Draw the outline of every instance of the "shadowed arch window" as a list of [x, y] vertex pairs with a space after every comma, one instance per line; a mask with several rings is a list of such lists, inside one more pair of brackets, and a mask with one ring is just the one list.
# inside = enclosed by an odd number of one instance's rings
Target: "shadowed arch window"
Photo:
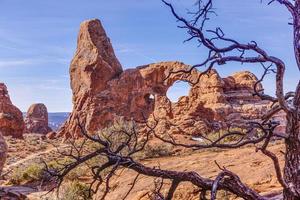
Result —
[[144, 97], [147, 103], [150, 104], [153, 102], [154, 102], [154, 95], [152, 94], [146, 94]]

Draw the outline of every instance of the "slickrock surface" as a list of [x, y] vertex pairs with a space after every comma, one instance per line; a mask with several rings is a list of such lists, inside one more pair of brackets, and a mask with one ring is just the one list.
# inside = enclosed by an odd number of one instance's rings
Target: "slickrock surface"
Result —
[[47, 108], [44, 104], [40, 103], [37, 103], [30, 106], [26, 114], [25, 123], [25, 132], [28, 133], [33, 133], [46, 134], [52, 131], [52, 130], [48, 125], [48, 113]]
[[7, 88], [4, 83], [0, 83], [0, 130], [4, 136], [10, 136], [18, 138], [21, 138], [23, 133], [24, 127], [25, 127], [23, 118], [22, 113], [17, 107], [13, 105], [10, 99]]
[[[163, 62], [141, 66], [136, 68], [123, 71], [121, 66], [115, 55], [111, 44], [99, 20], [90, 20], [81, 23], [78, 39], [77, 50], [70, 67], [71, 85], [73, 93], [73, 111], [67, 121], [60, 130], [60, 134], [69, 137], [80, 137], [80, 130], [77, 124], [78, 121], [91, 133], [109, 125], [117, 116], [121, 116], [128, 120], [132, 119], [140, 121], [146, 119], [152, 120], [154, 115], [159, 121], [156, 131], [161, 134], [167, 132], [171, 134], [176, 133], [183, 134], [198, 135], [222, 128], [226, 128], [229, 124], [236, 123], [243, 125], [246, 121], [258, 119], [268, 108], [269, 102], [262, 101], [252, 95], [253, 86], [257, 80], [254, 74], [246, 71], [237, 73], [223, 79], [214, 69], [205, 75], [201, 76], [199, 71], [193, 70], [191, 74], [181, 73], [170, 73], [189, 69], [191, 67], [180, 62]], [[167, 90], [178, 80], [193, 82], [188, 96], [181, 97], [177, 103], [172, 103], [166, 96]]]

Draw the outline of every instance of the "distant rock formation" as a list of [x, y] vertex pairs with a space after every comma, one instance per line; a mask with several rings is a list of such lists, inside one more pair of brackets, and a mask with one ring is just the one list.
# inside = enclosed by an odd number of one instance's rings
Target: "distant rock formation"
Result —
[[46, 134], [52, 131], [52, 130], [48, 125], [48, 113], [47, 108], [44, 104], [40, 103], [37, 103], [30, 106], [26, 114], [25, 121], [25, 133], [33, 133]]
[[3, 136], [1, 132], [0, 133], [0, 176], [1, 174], [6, 160], [7, 154], [7, 145]]
[[10, 99], [7, 88], [4, 83], [0, 83], [0, 130], [4, 136], [10, 136], [18, 138], [22, 138], [24, 127], [25, 127], [23, 118], [22, 113], [17, 107], [13, 105]]
[[[191, 67], [180, 62], [163, 62], [141, 66], [136, 68], [123, 71], [121, 66], [115, 55], [111, 44], [99, 20], [90, 20], [81, 23], [78, 39], [77, 50], [70, 67], [71, 85], [73, 93], [73, 110], [68, 120], [62, 127], [59, 134], [69, 137], [80, 137], [78, 122], [85, 127], [88, 132], [92, 133], [109, 125], [116, 117], [121, 116], [128, 120], [133, 119], [140, 122], [145, 119], [153, 120], [153, 114], [159, 121], [156, 131], [162, 134], [167, 132], [171, 134], [177, 133], [195, 135], [204, 134], [216, 129], [228, 127], [232, 123], [244, 124], [249, 120], [256, 120], [264, 113], [269, 106], [269, 102], [263, 101], [252, 95], [253, 86], [258, 79], [250, 72], [239, 72], [222, 79], [214, 69], [207, 74], [203, 75], [197, 70], [192, 70], [191, 74], [183, 73], [171, 73], [189, 70]], [[172, 103], [166, 95], [169, 88], [178, 80], [194, 83], [191, 88], [188, 96], [181, 97], [178, 102]]]

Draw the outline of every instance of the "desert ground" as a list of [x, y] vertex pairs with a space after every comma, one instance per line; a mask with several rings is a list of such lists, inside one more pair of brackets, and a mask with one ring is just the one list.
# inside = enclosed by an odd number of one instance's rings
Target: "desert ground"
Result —
[[[271, 160], [260, 153], [255, 151], [255, 147], [250, 145], [239, 149], [229, 150], [221, 150], [217, 149], [198, 151], [194, 152], [190, 150], [182, 149], [169, 148], [168, 152], [164, 152], [165, 156], [156, 155], [152, 155], [156, 158], [141, 158], [139, 161], [148, 166], [159, 167], [162, 169], [186, 171], [196, 171], [204, 177], [213, 178], [221, 171], [216, 163], [236, 173], [240, 176], [242, 181], [253, 188], [258, 192], [265, 195], [276, 196], [280, 193], [282, 189], [275, 176], [275, 172]], [[27, 195], [28, 199], [36, 200], [41, 199], [50, 199], [55, 198], [55, 192], [43, 196], [51, 186], [51, 182], [43, 183], [40, 179], [19, 177], [19, 184], [14, 183], [16, 176], [14, 172], [25, 166], [29, 168], [42, 160], [50, 161], [59, 159], [61, 155], [56, 152], [57, 148], [65, 148], [66, 144], [60, 140], [55, 141], [56, 144], [60, 143], [59, 147], [53, 145], [53, 141], [43, 139], [39, 136], [35, 134], [29, 134], [22, 140], [6, 138], [9, 146], [8, 161], [3, 173], [6, 180], [1, 182], [1, 185], [11, 189], [11, 191]], [[117, 199], [123, 195], [129, 190], [137, 173], [127, 169], [117, 171], [117, 178], [114, 178], [112, 185], [113, 190], [108, 195], [107, 199]], [[155, 178], [140, 176], [135, 186], [127, 199], [139, 200], [148, 199], [147, 194], [153, 190]], [[181, 184], [173, 199], [198, 199], [199, 191], [194, 187], [189, 184]], [[270, 146], [270, 150], [279, 156], [281, 165], [283, 165], [283, 154], [284, 146], [282, 142], [276, 141]], [[78, 173], [72, 181], [77, 180], [88, 183], [92, 178], [83, 173]], [[219, 199], [238, 199], [233, 195], [227, 194], [220, 192]], [[166, 190], [169, 184], [167, 183], [162, 191]], [[19, 176], [22, 176], [20, 172]]]

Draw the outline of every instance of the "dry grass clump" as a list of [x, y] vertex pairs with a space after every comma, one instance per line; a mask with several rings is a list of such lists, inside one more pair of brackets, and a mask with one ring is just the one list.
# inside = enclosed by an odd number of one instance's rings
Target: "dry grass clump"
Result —
[[173, 146], [169, 144], [163, 143], [159, 143], [155, 145], [146, 145], [145, 149], [143, 151], [144, 158], [153, 158], [169, 156], [173, 155]]
[[75, 200], [73, 199], [80, 200], [91, 200], [92, 198], [89, 194], [89, 185], [85, 183], [81, 182], [77, 180], [73, 180], [75, 181], [66, 182], [68, 183], [64, 184], [60, 191], [59, 195], [59, 199], [62, 200]]
[[39, 181], [45, 178], [45, 175], [43, 166], [39, 164], [35, 164], [35, 163], [25, 167], [21, 167], [15, 168], [9, 178], [9, 184], [17, 185], [22, 184], [24, 184], [30, 182]]
[[[220, 144], [231, 143], [235, 142], [239, 140], [246, 135], [246, 131], [245, 129], [237, 128], [232, 128], [228, 131], [229, 130], [221, 130], [213, 132], [210, 133], [205, 136], [211, 141], [216, 141], [220, 138], [226, 134], [228, 134], [230, 132], [240, 132], [241, 134], [242, 135], [232, 134], [234, 135], [224, 137], [223, 139], [219, 141]], [[202, 141], [205, 142], [207, 142], [207, 140]]]

